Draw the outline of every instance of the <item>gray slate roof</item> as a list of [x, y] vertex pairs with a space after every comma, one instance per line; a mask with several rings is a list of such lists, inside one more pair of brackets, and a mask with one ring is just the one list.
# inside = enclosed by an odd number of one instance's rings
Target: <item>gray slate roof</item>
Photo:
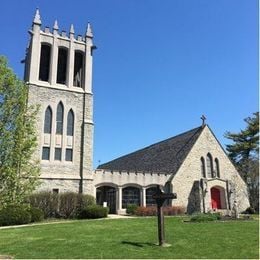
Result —
[[175, 174], [178, 170], [182, 163], [185, 159], [191, 149], [198, 138], [204, 127], [201, 126], [183, 133], [176, 136], [157, 143], [137, 151], [121, 157], [106, 163], [99, 165], [97, 169], [102, 169], [114, 171], [126, 171], [149, 172], [158, 172], [170, 174]]

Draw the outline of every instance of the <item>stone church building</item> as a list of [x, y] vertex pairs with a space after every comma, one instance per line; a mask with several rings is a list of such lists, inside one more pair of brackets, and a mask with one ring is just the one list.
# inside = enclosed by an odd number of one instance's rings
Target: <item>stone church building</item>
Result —
[[95, 196], [98, 204], [107, 203], [111, 213], [124, 214], [128, 204], [147, 206], [155, 204], [152, 198], [157, 184], [164, 186], [166, 191], [177, 193], [177, 199], [167, 202], [172, 205], [185, 207], [188, 213], [197, 212], [206, 212], [214, 210], [229, 212], [234, 206], [235, 201], [240, 211], [246, 209], [249, 205], [246, 185], [209, 127], [204, 123], [198, 127], [168, 139], [101, 165], [93, 171], [93, 111], [92, 68], [93, 52], [95, 48], [91, 26], [88, 24], [85, 35], [76, 36], [72, 24], [69, 33], [59, 31], [58, 24], [56, 20], [52, 29], [46, 27], [42, 29], [39, 11], [37, 9], [30, 32], [30, 39], [26, 54], [25, 65], [25, 80], [29, 87], [28, 103], [40, 105], [37, 121], [38, 139], [37, 157], [41, 160], [41, 170], [39, 191], [46, 190], [54, 192], [81, 192]]

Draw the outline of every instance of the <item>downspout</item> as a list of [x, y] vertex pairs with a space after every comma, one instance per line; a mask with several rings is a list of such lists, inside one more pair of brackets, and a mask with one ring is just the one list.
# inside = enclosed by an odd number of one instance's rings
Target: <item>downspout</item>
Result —
[[82, 134], [81, 135], [81, 150], [80, 157], [81, 155], [80, 162], [80, 178], [79, 189], [79, 193], [83, 193], [83, 177], [84, 159], [84, 148], [85, 130], [85, 109], [86, 105], [85, 102], [86, 94], [84, 90], [83, 97], [83, 119], [81, 129]]

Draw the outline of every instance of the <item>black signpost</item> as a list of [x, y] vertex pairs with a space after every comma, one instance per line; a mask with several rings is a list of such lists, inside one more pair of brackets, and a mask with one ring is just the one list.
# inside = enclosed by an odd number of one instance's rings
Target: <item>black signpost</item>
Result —
[[152, 196], [155, 200], [157, 205], [158, 226], [158, 232], [159, 246], [165, 247], [170, 245], [168, 243], [167, 245], [165, 241], [164, 222], [163, 205], [166, 199], [176, 199], [177, 197], [176, 193], [164, 193], [163, 189], [159, 186], [161, 185], [157, 185], [157, 193]]

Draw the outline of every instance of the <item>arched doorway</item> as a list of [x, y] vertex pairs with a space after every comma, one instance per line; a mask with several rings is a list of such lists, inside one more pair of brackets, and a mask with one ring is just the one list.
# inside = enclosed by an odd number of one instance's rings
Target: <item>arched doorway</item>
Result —
[[210, 189], [211, 195], [211, 205], [212, 209], [226, 209], [225, 191], [224, 188], [215, 186]]
[[112, 214], [116, 214], [116, 190], [114, 187], [110, 186], [101, 186], [96, 189], [96, 203], [99, 205], [103, 206], [103, 203], [106, 202], [107, 202], [107, 206], [109, 207], [109, 213]]
[[129, 187], [123, 188], [122, 193], [122, 208], [127, 208], [127, 205], [132, 204], [134, 204], [140, 206], [140, 189], [136, 187], [131, 186], [127, 186]]

